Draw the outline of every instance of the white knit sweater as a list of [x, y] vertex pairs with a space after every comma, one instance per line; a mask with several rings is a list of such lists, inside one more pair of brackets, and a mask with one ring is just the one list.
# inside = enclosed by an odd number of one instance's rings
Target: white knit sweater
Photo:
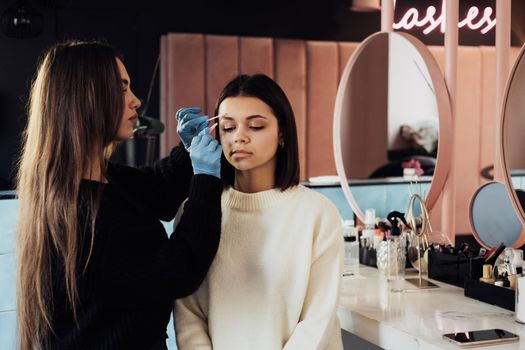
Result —
[[250, 194], [230, 189], [224, 191], [222, 197], [222, 235], [218, 252], [206, 279], [197, 292], [186, 298], [178, 300], [175, 305], [175, 323], [177, 343], [180, 350], [212, 349], [219, 350], [273, 350], [342, 349], [341, 334], [336, 312], [342, 275], [343, 255], [343, 242], [340, 216], [335, 206], [321, 194], [300, 185], [283, 192], [276, 189]]

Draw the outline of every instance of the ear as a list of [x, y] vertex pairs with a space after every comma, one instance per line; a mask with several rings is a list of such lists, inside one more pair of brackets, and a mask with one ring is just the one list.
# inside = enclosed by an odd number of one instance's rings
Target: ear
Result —
[[278, 143], [281, 144], [284, 142], [284, 137], [281, 131], [279, 131], [278, 134]]

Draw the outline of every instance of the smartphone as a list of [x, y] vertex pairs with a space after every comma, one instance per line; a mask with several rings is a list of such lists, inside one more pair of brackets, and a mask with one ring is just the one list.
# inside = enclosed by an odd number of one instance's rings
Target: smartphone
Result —
[[519, 336], [505, 330], [499, 329], [488, 329], [486, 330], [479, 330], [446, 334], [442, 335], [444, 339], [464, 348], [469, 347], [483, 346], [485, 345], [519, 342]]

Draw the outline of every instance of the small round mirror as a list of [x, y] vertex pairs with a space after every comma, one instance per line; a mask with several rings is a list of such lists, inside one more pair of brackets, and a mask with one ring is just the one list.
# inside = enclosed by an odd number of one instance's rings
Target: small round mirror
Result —
[[502, 243], [508, 247], [514, 245], [522, 229], [521, 224], [513, 206], [512, 201], [504, 184], [497, 182], [489, 182], [480, 187], [473, 195], [470, 205], [470, 221], [472, 230], [477, 241], [486, 248], [490, 248], [498, 246]]

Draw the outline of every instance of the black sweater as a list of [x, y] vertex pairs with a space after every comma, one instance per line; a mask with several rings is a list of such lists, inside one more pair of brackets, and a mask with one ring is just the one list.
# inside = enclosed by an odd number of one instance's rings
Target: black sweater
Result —
[[[208, 175], [192, 175], [191, 161], [183, 147], [176, 147], [168, 157], [156, 163], [153, 167], [141, 169], [110, 165], [108, 169], [108, 184], [84, 180], [80, 188], [79, 213], [80, 256], [78, 270], [79, 280], [78, 327], [73, 319], [66, 295], [62, 259], [55, 259], [52, 276], [54, 305], [52, 322], [56, 336], [49, 337], [48, 349], [153, 349], [165, 342], [165, 335], [174, 299], [192, 294], [199, 286], [205, 277], [217, 250], [219, 242], [221, 217], [220, 199], [222, 187], [219, 179]], [[91, 241], [90, 227], [83, 201], [101, 190], [101, 201], [96, 220], [93, 251], [86, 271], [82, 274]], [[175, 233], [168, 237], [159, 219], [172, 220], [184, 198], [188, 198]]]

